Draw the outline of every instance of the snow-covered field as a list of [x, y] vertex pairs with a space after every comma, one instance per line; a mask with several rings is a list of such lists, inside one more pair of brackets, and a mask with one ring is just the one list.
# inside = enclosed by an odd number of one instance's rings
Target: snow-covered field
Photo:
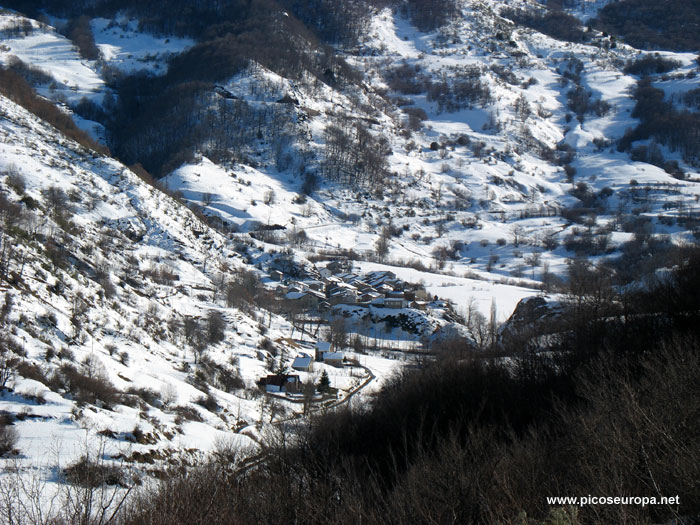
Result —
[[194, 40], [172, 37], [159, 37], [140, 30], [138, 20], [130, 20], [124, 17], [118, 17], [112, 20], [101, 18], [93, 19], [91, 25], [95, 40], [105, 62], [111, 66], [128, 73], [139, 71], [147, 71], [155, 75], [164, 74], [167, 70], [167, 60], [172, 56], [177, 54], [194, 45]]
[[403, 280], [414, 283], [423, 283], [427, 292], [441, 299], [448, 300], [455, 304], [457, 313], [462, 313], [471, 307], [475, 307], [484, 315], [489, 317], [492, 306], [496, 308], [498, 321], [503, 322], [511, 315], [517, 304], [521, 299], [539, 293], [534, 289], [491, 282], [485, 279], [481, 280], [420, 271], [410, 268], [403, 268], [375, 263], [362, 263], [357, 266], [364, 271], [390, 270]]
[[[0, 62], [6, 65], [13, 56], [29, 65], [39, 69], [51, 77], [51, 81], [39, 87], [38, 92], [44, 96], [56, 100], [64, 100], [70, 103], [77, 103], [84, 97], [99, 103], [104, 96], [105, 84], [96, 69], [96, 65], [81, 58], [75, 46], [66, 38], [50, 27], [8, 12], [1, 12], [0, 17], [0, 33], [4, 33], [0, 46]], [[8, 33], [9, 29], [26, 23], [27, 31], [12, 32]]]

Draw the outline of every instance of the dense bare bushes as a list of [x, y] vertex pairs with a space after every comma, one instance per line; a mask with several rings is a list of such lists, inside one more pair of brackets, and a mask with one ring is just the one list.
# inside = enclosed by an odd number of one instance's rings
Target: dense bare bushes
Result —
[[[481, 80], [483, 71], [477, 66], [450, 67], [441, 78], [435, 81], [420, 70], [419, 66], [411, 66], [406, 63], [392, 69], [387, 72], [387, 82], [391, 89], [403, 94], [418, 94], [426, 92], [428, 100], [436, 102], [440, 111], [454, 112], [466, 108], [471, 108], [477, 105], [484, 106], [491, 101], [491, 94], [489, 86]], [[406, 112], [410, 114], [415, 113], [417, 108], [409, 108]]]
[[645, 0], [622, 0], [606, 5], [598, 14], [598, 18], [592, 22], [598, 29], [622, 36], [632, 46], [643, 49], [658, 49], [682, 51], [696, 51], [700, 46], [700, 37], [696, 28], [700, 22], [700, 6], [695, 0], [670, 0], [666, 2], [652, 2]]
[[630, 74], [642, 76], [646, 76], [652, 74], [660, 74], [668, 72], [681, 66], [682, 64], [678, 61], [662, 57], [658, 55], [646, 55], [628, 63], [624, 68], [624, 72]]
[[15, 449], [19, 436], [13, 425], [12, 417], [4, 414], [0, 414], [0, 458], [15, 451]]
[[[541, 329], [555, 330], [558, 337], [510, 342], [508, 351], [517, 353], [509, 368], [461, 352], [457, 360], [441, 360], [428, 368], [403, 374], [389, 383], [368, 410], [342, 410], [315, 420], [308, 432], [302, 431], [294, 448], [282, 437], [259, 468], [236, 473], [215, 463], [185, 474], [173, 475], [156, 491], [135, 502], [125, 518], [127, 523], [187, 523], [196, 517], [212, 523], [302, 522], [309, 523], [413, 523], [418, 522], [499, 523], [550, 523], [567, 516], [571, 523], [635, 523], [660, 522], [700, 515], [700, 486], [693, 482], [700, 477], [700, 387], [696, 381], [700, 368], [698, 298], [685, 293], [700, 282], [697, 254], [649, 289], [621, 299], [612, 290], [612, 274], [580, 264], [571, 270], [570, 300], [565, 314]], [[680, 496], [680, 506], [588, 506], [572, 511], [548, 506], [546, 496], [585, 495]]]
[[[700, 157], [700, 142], [696, 139], [700, 134], [700, 113], [683, 110], [677, 110], [672, 103], [666, 100], [664, 91], [653, 86], [650, 78], [646, 77], [640, 80], [634, 93], [636, 104], [631, 117], [639, 118], [641, 122], [636, 128], [627, 130], [624, 136], [620, 140], [617, 148], [621, 151], [630, 149], [633, 142], [653, 138], [659, 143], [666, 146], [672, 151], [678, 151], [688, 159], [697, 162]], [[681, 178], [684, 177], [677, 165], [665, 162], [662, 155], [650, 156], [647, 150], [645, 156], [648, 160]]]
[[363, 0], [282, 0], [281, 4], [292, 11], [294, 15], [323, 40], [330, 43], [339, 43], [347, 45], [353, 45], [359, 36], [365, 32], [371, 11]]
[[[684, 512], [696, 512], [697, 489], [690, 480], [697, 478], [700, 448], [694, 443], [698, 435], [698, 426], [690, 421], [699, 413], [700, 405], [695, 401], [685, 404], [684, 395], [697, 396], [698, 390], [687, 369], [698, 370], [696, 342], [682, 342], [658, 349], [659, 353], [630, 363], [596, 360], [579, 375], [575, 391], [583, 401], [575, 407], [560, 405], [546, 424], [535, 425], [522, 437], [503, 438], [492, 428], [474, 425], [463, 441], [449, 435], [439, 446], [436, 454], [423, 456], [400, 480], [397, 491], [399, 498], [391, 508], [408, 521], [410, 516], [458, 515], [461, 522], [513, 523], [524, 509], [537, 522], [548, 517], [552, 509], [547, 505], [546, 496], [565, 494], [641, 494], [658, 497], [673, 495], [680, 489], [688, 503]], [[579, 510], [579, 523], [643, 523], [649, 520], [662, 521], [677, 516], [682, 510], [676, 507], [594, 506]]]
[[48, 72], [38, 67], [25, 63], [17, 57], [11, 55], [8, 59], [7, 64], [8, 69], [16, 73], [26, 80], [29, 84], [36, 85], [48, 85], [55, 80]]
[[327, 126], [324, 132], [326, 143], [325, 157], [322, 162], [322, 171], [325, 176], [332, 180], [355, 187], [383, 188], [386, 179], [389, 175], [387, 157], [391, 151], [387, 139], [381, 134], [376, 135], [362, 122], [339, 121]]
[[481, 80], [482, 70], [476, 66], [464, 66], [452, 70], [449, 78], [444, 78], [440, 81], [427, 83], [427, 99], [436, 102], [440, 111], [456, 111], [467, 108], [471, 109], [478, 104], [483, 107], [491, 101], [491, 94], [488, 85]]
[[413, 24], [419, 29], [423, 31], [431, 31], [447, 23], [452, 17], [457, 16], [459, 11], [458, 4], [455, 0], [409, 0], [401, 4], [404, 13], [410, 17]]
[[501, 15], [517, 23], [531, 28], [558, 39], [573, 42], [581, 42], [585, 40], [586, 35], [579, 20], [573, 16], [559, 10], [536, 10], [532, 9], [528, 10], [508, 8], [501, 11]]
[[103, 405], [107, 408], [114, 406], [120, 399], [119, 393], [106, 375], [103, 369], [99, 367], [92, 369], [85, 367], [81, 370], [70, 364], [64, 364], [54, 375], [51, 381], [53, 388], [64, 388], [68, 394], [69, 392], [76, 401], [86, 403]]
[[72, 464], [63, 469], [62, 473], [63, 479], [69, 483], [86, 487], [93, 488], [105, 485], [115, 486], [113, 485], [125, 486], [125, 480], [124, 473], [119, 467], [108, 465], [104, 462], [95, 461], [95, 459], [85, 455]]

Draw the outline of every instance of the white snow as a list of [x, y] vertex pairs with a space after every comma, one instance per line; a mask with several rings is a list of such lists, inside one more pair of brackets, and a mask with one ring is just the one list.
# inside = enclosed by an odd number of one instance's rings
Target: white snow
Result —
[[140, 30], [138, 21], [121, 16], [112, 20], [97, 18], [92, 20], [91, 25], [96, 44], [99, 48], [105, 62], [111, 66], [128, 73], [144, 70], [157, 75], [165, 74], [167, 70], [167, 63], [168, 59], [194, 45], [194, 41], [186, 38], [168, 37], [159, 37]]
[[[439, 300], [429, 304], [425, 313], [403, 308], [418, 321], [425, 336], [450, 324], [448, 300], [458, 315], [472, 309], [503, 322], [522, 298], [537, 294], [546, 271], [564, 277], [571, 253], [561, 244], [575, 229], [608, 231], [611, 251], [634, 237], [619, 226], [622, 214], [651, 218], [655, 235], [680, 244], [693, 238], [685, 225], [660, 221], [700, 213], [698, 170], [664, 147], [664, 156], [679, 161], [690, 180], [678, 181], [656, 166], [632, 161], [612, 143], [634, 124], [632, 91], [637, 79], [622, 72], [624, 62], [638, 54], [624, 44], [613, 50], [563, 42], [513, 26], [494, 15], [498, 1], [464, 2], [462, 16], [437, 32], [423, 33], [386, 8], [376, 16], [358, 52], [345, 58], [365, 74], [364, 89], [337, 90], [306, 77], [293, 82], [255, 63], [219, 88], [255, 107], [270, 107], [287, 94], [297, 101], [284, 109], [298, 132], [293, 142], [272, 153], [271, 137], [263, 135], [243, 153], [256, 161], [217, 164], [205, 156], [170, 173], [162, 184], [226, 226], [227, 235], [210, 228], [185, 207], [144, 183], [120, 163], [85, 151], [0, 96], [0, 173], [20, 173], [27, 185], [23, 196], [8, 187], [8, 177], [0, 176], [3, 191], [13, 203], [29, 197], [42, 207], [34, 220], [24, 225], [41, 239], [62, 239], [63, 229], [46, 209], [46, 190], [55, 185], [68, 193], [75, 231], [65, 234], [76, 257], [90, 268], [68, 272], [53, 267], [41, 242], [17, 245], [28, 262], [22, 274], [30, 293], [13, 292], [12, 326], [31, 363], [53, 373], [62, 363], [105, 376], [119, 391], [155, 389], [167, 403], [102, 406], [77, 402], [70, 393], [18, 376], [0, 399], [0, 410], [18, 415], [20, 457], [0, 460], [4, 468], [15, 462], [26, 475], [39, 470], [47, 475], [77, 459], [97, 441], [107, 461], [118, 462], [138, 451], [199, 456], [229, 439], [240, 449], [254, 450], [272, 422], [291, 418], [301, 407], [290, 401], [269, 399], [257, 393], [255, 383], [275, 365], [288, 365], [300, 351], [313, 352], [312, 342], [291, 340], [296, 331], [289, 320], [253, 305], [240, 309], [227, 306], [221, 287], [241, 269], [255, 273], [282, 299], [285, 288], [266, 279], [269, 262], [281, 252], [313, 267], [353, 250], [358, 255], [353, 272], [391, 270], [404, 281], [420, 283]], [[102, 65], [82, 60], [70, 42], [50, 28], [33, 22], [30, 34], [8, 34], [0, 44], [0, 61], [6, 64], [12, 55], [47, 72], [56, 84], [38, 86], [42, 96], [74, 103], [84, 96], [98, 103], [107, 91], [99, 74]], [[353, 188], [325, 180], [309, 197], [301, 195], [304, 173], [317, 171], [324, 152], [324, 130], [329, 123], [351, 123], [363, 121], [372, 135], [386, 137], [391, 153], [386, 159], [391, 173], [382, 193], [371, 187]], [[459, 68], [478, 66], [492, 100], [452, 112], [442, 111], [425, 93], [410, 95], [388, 91], [386, 97], [427, 112], [419, 130], [400, 129], [407, 116], [373, 91], [386, 86], [384, 70], [404, 62], [432, 80], [454, 81]], [[335, 305], [329, 313], [346, 316], [349, 332], [373, 341], [378, 348], [366, 354], [346, 353], [377, 376], [351, 402], [364, 402], [411, 359], [421, 340], [418, 334], [365, 321], [371, 313], [378, 318], [397, 312], [376, 306]], [[147, 35], [132, 19], [94, 20], [92, 27], [105, 63], [126, 72], [165, 73], [169, 57], [194, 45], [191, 40]], [[194, 353], [182, 330], [170, 329], [193, 317], [204, 321], [211, 311], [220, 312], [226, 323], [224, 341], [210, 345], [205, 356], [242, 380], [246, 389], [210, 389], [220, 409], [212, 412], [197, 404], [207, 392], [195, 381]], [[608, 115], [567, 119], [567, 93], [574, 85], [562, 81], [562, 68], [575, 57], [584, 63], [580, 85], [611, 105]], [[315, 363], [311, 372], [299, 372], [301, 380], [317, 382], [325, 370], [343, 399], [367, 379], [363, 369]], [[582, 182], [593, 192], [611, 189], [592, 224], [575, 224], [560, 212], [579, 203], [570, 190]], [[680, 71], [654, 82], [670, 96], [699, 86], [693, 54], [663, 54], [681, 61]], [[573, 185], [559, 164], [543, 160], [544, 152], [564, 144], [575, 147]], [[77, 328], [73, 315], [79, 304], [78, 291], [87, 305], [83, 329]], [[277, 228], [267, 241], [252, 240], [248, 233], [262, 227]], [[104, 138], [104, 129], [75, 116], [78, 126]], [[388, 231], [388, 253], [381, 258], [375, 246], [383, 231]], [[517, 115], [514, 103], [522, 96], [531, 107], [530, 115]], [[116, 289], [114, 298], [106, 297], [99, 268]], [[3, 11], [0, 30], [22, 19]], [[135, 428], [154, 438], [154, 443], [135, 443]], [[586, 2], [585, 17], [606, 2]], [[46, 357], [68, 348], [74, 357]], [[307, 241], [289, 245], [303, 229]], [[157, 274], [171, 274], [172, 282], [158, 282]], [[495, 37], [505, 30], [515, 45]]]
[[[13, 55], [26, 63], [42, 70], [53, 78], [53, 83], [39, 87], [40, 94], [56, 100], [63, 99], [71, 103], [77, 102], [84, 97], [101, 104], [105, 88], [105, 84], [97, 71], [96, 65], [81, 58], [77, 50], [70, 41], [50, 27], [31, 21], [32, 29], [31, 33], [25, 36], [24, 34], [5, 36], [0, 47], [0, 62], [6, 65]], [[8, 12], [1, 12], [0, 17], [0, 29], [28, 20]]]

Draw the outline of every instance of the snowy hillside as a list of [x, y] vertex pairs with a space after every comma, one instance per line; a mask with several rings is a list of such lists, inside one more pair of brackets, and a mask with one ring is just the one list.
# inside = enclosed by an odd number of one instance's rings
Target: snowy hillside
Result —
[[[0, 453], [1, 479], [41, 480], [60, 493], [82, 458], [122, 473], [114, 485], [123, 488], [173, 466], [194, 464], [212, 452], [260, 459], [279, 429], [336, 407], [368, 403], [396, 372], [442, 357], [456, 347], [479, 356], [505, 355], [498, 328], [521, 305], [521, 314], [546, 300], [520, 301], [551, 292], [560, 306], [576, 271], [601, 269], [619, 291], [674, 265], [673, 250], [700, 239], [700, 148], [675, 128], [683, 121], [691, 132], [700, 121], [700, 60], [695, 53], [639, 51], [606, 34], [576, 24], [569, 42], [538, 31], [518, 9], [541, 15], [547, 8], [532, 1], [461, 0], [453, 14], [431, 31], [420, 31], [408, 6], [366, 7], [357, 23], [359, 37], [322, 41], [309, 21], [282, 11], [248, 24], [247, 15], [206, 27], [171, 24], [176, 14], [138, 18], [136, 8], [67, 20], [49, 12], [36, 20], [0, 9], [0, 66], [35, 89], [39, 99], [98, 141], [79, 144], [15, 102], [8, 82], [0, 96], [0, 430], [14, 437]], [[608, 1], [578, 2], [566, 12], [588, 23]], [[96, 52], [92, 59], [65, 35], [77, 19]], [[290, 48], [252, 46], [258, 31]]]
[[[530, 278], [541, 282], [565, 275], [567, 258], [618, 256], [640, 228], [665, 244], [691, 241], [698, 194], [697, 168], [661, 145], [662, 156], [678, 161], [685, 177], [675, 177], [657, 165], [631, 161], [628, 153], [615, 150], [615, 143], [638, 122], [630, 116], [636, 103], [630, 94], [639, 78], [623, 72], [625, 62], [638, 54], [622, 44], [611, 50], [600, 36], [591, 44], [571, 44], [519, 27], [496, 15], [498, 4], [467, 3], [461, 18], [433, 33], [420, 33], [401, 17], [386, 9], [372, 19], [371, 31], [361, 47], [346, 57], [365, 74], [372, 91], [328, 94], [306, 84], [292, 84], [270, 72], [248, 74], [231, 80], [226, 92], [237, 100], [221, 103], [275, 104], [286, 95], [293, 97], [292, 118], [297, 121], [296, 142], [280, 145], [262, 140], [250, 150], [258, 161], [252, 169], [245, 161], [222, 168], [206, 161], [179, 169], [165, 179], [168, 186], [244, 232], [258, 224], [274, 224], [305, 232], [309, 254], [351, 249], [372, 259], [383, 231], [391, 231], [386, 260], [415, 262], [460, 276], [470, 273], [493, 280]], [[322, 182], [332, 142], [331, 125], [347, 134], [364, 128], [377, 140], [386, 140], [388, 178], [376, 185], [323, 182], [308, 200], [302, 195], [305, 181], [299, 171], [317, 169]], [[670, 93], [675, 89], [689, 91], [698, 85], [694, 55], [665, 53], [680, 64], [672, 77], [659, 78], [658, 86]], [[445, 81], [464, 86], [464, 95], [450, 91]], [[588, 102], [582, 107], [575, 102], [580, 92]], [[377, 93], [385, 98], [381, 106], [376, 103]], [[273, 199], [268, 205], [261, 194]]]
[[96, 44], [100, 51], [103, 63], [127, 73], [147, 71], [156, 75], [163, 74], [167, 71], [167, 60], [172, 56], [195, 44], [192, 40], [173, 37], [158, 37], [138, 30], [138, 21], [121, 17], [111, 20], [101, 18], [93, 20], [91, 26]]
[[[12, 214], [4, 219], [14, 227], [3, 237], [6, 317], [4, 322], [13, 328], [6, 341], [5, 360], [11, 344], [21, 345], [24, 365], [35, 372], [8, 381], [15, 393], [2, 399], [3, 409], [13, 414], [22, 413], [26, 422], [17, 425], [20, 436], [18, 447], [30, 462], [46, 456], [59, 444], [69, 452], [60, 454], [63, 462], [81, 454], [85, 436], [107, 431], [115, 437], [107, 441], [106, 454], [122, 452], [137, 426], [163, 448], [175, 450], [215, 439], [214, 427], [227, 430], [253, 409], [254, 401], [235, 403], [235, 396], [223, 394], [229, 417], [197, 416], [203, 423], [184, 421], [177, 425], [174, 408], [187, 406], [204, 394], [186, 382], [188, 375], [184, 366], [193, 356], [184, 354], [173, 331], [186, 317], [203, 318], [211, 311], [223, 312], [240, 331], [254, 332], [255, 320], [221, 308], [213, 300], [213, 276], [225, 266], [232, 273], [237, 265], [234, 256], [223, 248], [223, 240], [205, 232], [197, 219], [180, 205], [151, 188], [115, 161], [97, 157], [60, 137], [53, 130], [35, 122], [27, 112], [3, 98], [2, 163], [5, 208]], [[237, 345], [242, 383], [256, 380], [255, 339], [248, 339], [249, 349]], [[106, 400], [97, 392], [73, 390], [66, 369], [104, 383]], [[153, 406], [143, 405], [140, 419], [138, 391], [153, 391]], [[132, 390], [130, 408], [120, 403], [122, 392]], [[135, 444], [132, 452], [151, 449]], [[232, 359], [221, 344], [222, 358]], [[62, 397], [59, 393], [62, 380], [67, 393]], [[237, 337], [228, 332], [225, 340], [229, 342]], [[171, 399], [162, 400], [164, 391]]]
[[[271, 362], [289, 365], [300, 347], [287, 338], [292, 327], [278, 316], [254, 306], [235, 307], [226, 294], [234, 282], [255, 277], [255, 269], [244, 264], [226, 239], [198, 219], [188, 208], [145, 183], [122, 164], [79, 147], [4, 97], [0, 101], [2, 111], [0, 157], [3, 221], [2, 250], [2, 323], [6, 329], [2, 341], [3, 390], [0, 409], [18, 435], [15, 454], [1, 460], [16, 465], [20, 473], [46, 475], [54, 469], [68, 466], [86, 454], [115, 465], [125, 463], [162, 468], [166, 461], [194, 461], [202, 453], [228, 441], [240, 450], [257, 448], [257, 430], [247, 425], [279, 418], [300, 409], [291, 404], [278, 405], [261, 396], [255, 383], [269, 371]], [[342, 391], [358, 384], [352, 371], [342, 373], [331, 368], [332, 385]], [[374, 358], [380, 370], [390, 370], [392, 361]], [[303, 376], [316, 379], [324, 366]]]
[[38, 91], [46, 97], [71, 103], [76, 103], [84, 97], [101, 103], [105, 87], [105, 83], [96, 70], [95, 65], [82, 59], [74, 45], [65, 37], [59, 34], [51, 27], [4, 10], [0, 15], [0, 29], [3, 35], [0, 59], [6, 66], [14, 57], [28, 65], [38, 69], [45, 78], [37, 78]]

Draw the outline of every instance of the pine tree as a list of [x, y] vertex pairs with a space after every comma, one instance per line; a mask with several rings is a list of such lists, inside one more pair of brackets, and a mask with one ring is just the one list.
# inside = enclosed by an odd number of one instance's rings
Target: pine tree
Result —
[[323, 393], [328, 392], [330, 389], [330, 379], [328, 375], [327, 371], [324, 370], [318, 384], [318, 390]]

